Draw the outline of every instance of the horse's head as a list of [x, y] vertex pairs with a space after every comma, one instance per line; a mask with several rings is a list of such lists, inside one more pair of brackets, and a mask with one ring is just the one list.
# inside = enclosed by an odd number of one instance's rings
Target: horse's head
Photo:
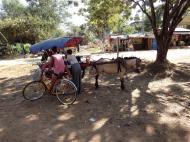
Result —
[[86, 59], [86, 63], [89, 64], [91, 63], [90, 58], [90, 56], [87, 56]]
[[126, 63], [126, 68], [130, 71], [134, 71], [138, 73], [142, 72], [141, 71], [141, 59], [136, 57], [124, 57], [124, 59]]

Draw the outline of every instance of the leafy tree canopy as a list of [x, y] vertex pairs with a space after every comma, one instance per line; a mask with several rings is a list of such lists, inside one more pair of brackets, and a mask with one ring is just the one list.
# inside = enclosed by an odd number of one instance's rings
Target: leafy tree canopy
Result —
[[69, 16], [66, 10], [66, 6], [65, 1], [61, 0], [27, 0], [28, 5], [23, 5], [17, 0], [3, 0], [2, 3], [3, 7], [3, 11], [0, 14], [1, 19], [0, 22], [0, 30], [7, 38], [10, 42], [14, 42], [18, 41], [27, 42], [33, 43], [40, 40], [45, 39], [56, 36], [62, 35], [62, 33], [58, 29], [60, 23], [65, 21], [65, 16]]
[[26, 10], [25, 6], [20, 3], [19, 0], [13, 0], [15, 1], [9, 0], [3, 0], [2, 2], [3, 10], [0, 14], [1, 14], [2, 19], [7, 18], [12, 18], [21, 16], [25, 15], [25, 10]]
[[106, 31], [118, 32], [126, 25], [126, 21], [128, 18], [130, 14], [130, 8], [125, 3], [123, 0], [89, 0], [88, 5], [88, 13], [89, 13], [87, 17], [89, 21], [89, 23], [93, 28], [92, 30], [100, 36], [103, 36], [103, 33]]

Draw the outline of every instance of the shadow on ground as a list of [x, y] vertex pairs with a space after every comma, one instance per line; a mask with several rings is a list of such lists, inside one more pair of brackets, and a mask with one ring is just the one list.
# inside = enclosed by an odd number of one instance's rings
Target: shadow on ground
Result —
[[175, 68], [173, 77], [172, 78], [173, 80], [181, 82], [190, 82], [190, 63], [179, 63], [177, 67]]
[[[9, 78], [2, 78], [0, 83], [1, 89], [1, 98], [5, 98], [4, 100], [0, 99], [0, 141], [5, 142], [17, 142], [24, 141], [31, 142], [38, 141], [59, 142], [57, 141], [65, 142], [69, 141], [92, 142], [145, 142], [149, 141], [160, 142], [168, 142], [172, 141], [179, 142], [190, 142], [190, 131], [179, 123], [172, 124], [172, 126], [160, 120], [162, 113], [167, 109], [167, 105], [165, 101], [161, 100], [160, 96], [166, 95], [162, 88], [158, 91], [153, 93], [150, 91], [149, 84], [155, 78], [145, 71], [140, 74], [132, 74], [126, 79], [125, 84], [126, 89], [123, 91], [120, 90], [120, 81], [114, 76], [102, 77], [99, 84], [100, 88], [97, 90], [94, 89], [94, 80], [87, 78], [83, 80], [83, 88], [82, 93], [75, 104], [69, 107], [61, 106], [54, 96], [47, 96], [35, 102], [24, 101], [21, 93], [22, 88], [28, 80], [29, 76], [22, 76], [18, 78], [11, 79]], [[168, 102], [170, 103], [174, 102], [181, 104], [182, 100], [178, 98], [184, 96], [189, 97], [190, 92], [188, 91], [179, 94], [169, 95]], [[181, 92], [181, 87], [176, 84], [168, 86], [173, 92]], [[185, 105], [186, 111], [181, 113], [189, 113], [189, 107]], [[13, 102], [18, 99], [23, 100], [15, 104]], [[180, 117], [176, 115], [172, 117]], [[187, 86], [190, 84], [187, 81]]]

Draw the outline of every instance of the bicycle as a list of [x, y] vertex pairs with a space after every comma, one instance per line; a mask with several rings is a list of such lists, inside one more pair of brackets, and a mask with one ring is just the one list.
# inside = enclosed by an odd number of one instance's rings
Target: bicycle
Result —
[[[70, 105], [74, 103], [77, 97], [78, 92], [77, 89], [77, 88], [74, 83], [67, 79], [66, 80], [65, 74], [58, 78], [54, 84], [51, 83], [51, 77], [45, 74], [48, 72], [43, 71], [41, 68], [39, 68], [41, 72], [40, 79], [30, 82], [24, 87], [22, 92], [23, 96], [26, 100], [34, 101], [39, 99], [43, 97], [43, 96], [47, 91], [47, 94], [52, 95], [56, 95], [57, 98], [59, 102], [65, 105]], [[38, 66], [40, 67], [40, 65]]]

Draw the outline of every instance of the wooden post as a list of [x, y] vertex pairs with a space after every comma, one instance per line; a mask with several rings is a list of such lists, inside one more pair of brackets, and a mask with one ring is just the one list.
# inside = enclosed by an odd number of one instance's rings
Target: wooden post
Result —
[[119, 37], [117, 37], [117, 59], [119, 56]]

